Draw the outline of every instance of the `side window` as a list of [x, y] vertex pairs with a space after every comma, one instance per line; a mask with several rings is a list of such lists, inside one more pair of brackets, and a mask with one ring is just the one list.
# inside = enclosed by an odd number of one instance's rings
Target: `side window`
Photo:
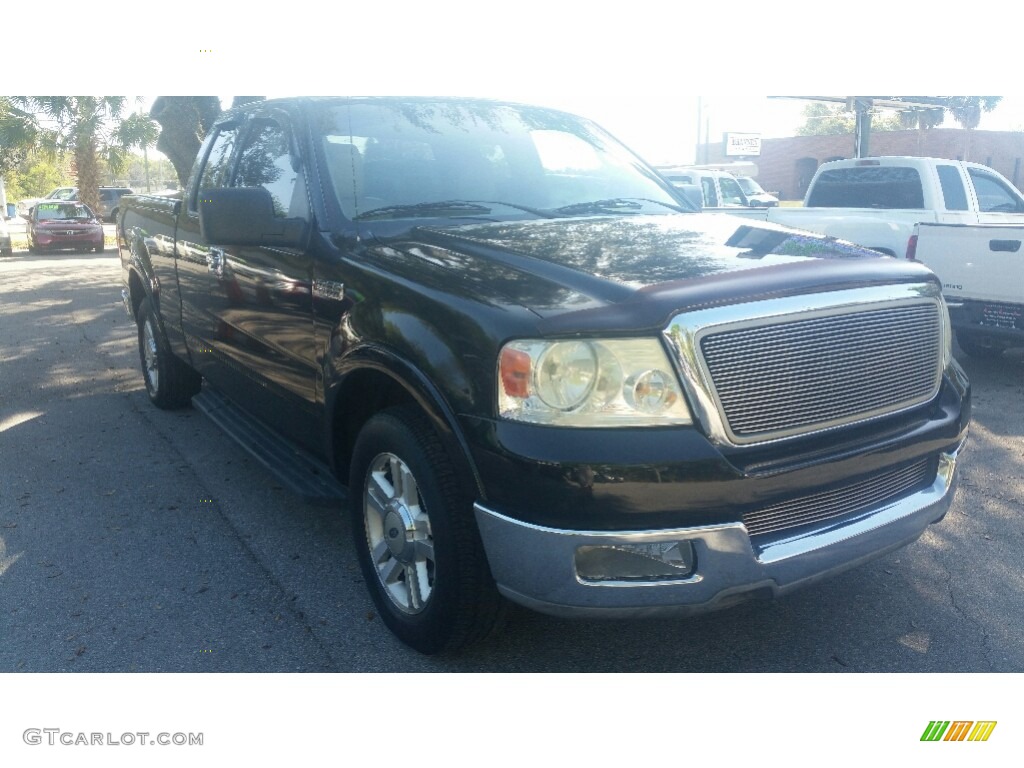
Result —
[[272, 197], [275, 214], [282, 218], [308, 218], [308, 202], [304, 183], [299, 172], [293, 169], [288, 137], [285, 131], [276, 121], [268, 119], [253, 120], [240, 153], [233, 186], [248, 187], [264, 187]]
[[741, 205], [745, 204], [744, 196], [738, 184], [735, 180], [725, 177], [721, 177], [719, 181], [722, 193], [723, 201], [725, 204], [736, 205]]
[[208, 189], [226, 186], [229, 182], [230, 158], [236, 141], [237, 127], [231, 126], [220, 130], [214, 139], [207, 156], [200, 178], [200, 182], [190, 201], [189, 210], [194, 212], [198, 210], [197, 201], [203, 191]]
[[936, 165], [946, 210], [953, 211], [968, 211], [968, 204], [966, 192], [959, 170], [955, 166], [947, 165]]
[[979, 208], [980, 212], [1024, 212], [1024, 206], [1019, 197], [1011, 192], [1002, 181], [976, 169], [969, 168], [968, 172], [973, 182], [978, 199]]

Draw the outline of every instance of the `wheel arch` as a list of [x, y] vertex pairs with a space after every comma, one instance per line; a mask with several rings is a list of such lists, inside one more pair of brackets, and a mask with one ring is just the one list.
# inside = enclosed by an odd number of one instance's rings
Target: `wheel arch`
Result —
[[462, 480], [470, 484], [479, 498], [485, 498], [483, 486], [464, 433], [454, 412], [436, 385], [418, 368], [392, 351], [381, 347], [367, 346], [349, 355], [342, 369], [326, 392], [325, 405], [328, 416], [328, 452], [335, 475], [343, 480], [347, 479], [355, 442], [361, 429], [372, 416], [391, 407], [408, 404], [416, 405], [431, 422]]

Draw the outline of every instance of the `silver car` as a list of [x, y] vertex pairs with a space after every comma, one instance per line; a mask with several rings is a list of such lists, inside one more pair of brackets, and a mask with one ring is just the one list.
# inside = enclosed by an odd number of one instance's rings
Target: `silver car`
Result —
[[[97, 211], [102, 220], [114, 221], [118, 211], [120, 198], [125, 195], [134, 194], [133, 190], [127, 187], [101, 186], [99, 189], [100, 199]], [[29, 210], [43, 200], [79, 201], [78, 187], [59, 187], [50, 192], [45, 198], [27, 199], [18, 202], [17, 207], [19, 215], [27, 218]]]

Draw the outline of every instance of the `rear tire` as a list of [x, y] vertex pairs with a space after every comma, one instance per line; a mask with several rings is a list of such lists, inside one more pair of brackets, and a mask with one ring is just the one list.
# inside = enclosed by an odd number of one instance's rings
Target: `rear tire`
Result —
[[94, 249], [96, 253], [103, 253], [105, 249], [105, 243], [97, 246]]
[[483, 639], [494, 629], [505, 607], [491, 575], [473, 513], [471, 493], [459, 479], [452, 462], [429, 421], [417, 407], [401, 406], [379, 413], [368, 421], [357, 437], [350, 469], [350, 507], [354, 542], [367, 587], [385, 625], [403, 642], [426, 655], [454, 651]]
[[147, 296], [138, 308], [138, 340], [144, 380], [150, 400], [159, 408], [168, 410], [183, 407], [189, 403], [193, 395], [198, 394], [201, 388], [201, 378], [198, 373], [172, 353], [160, 326], [151, 302]]

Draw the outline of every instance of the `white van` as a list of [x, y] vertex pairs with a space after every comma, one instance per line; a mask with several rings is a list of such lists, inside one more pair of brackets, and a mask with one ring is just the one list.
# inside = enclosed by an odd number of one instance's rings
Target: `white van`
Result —
[[703, 204], [705, 208], [734, 207], [748, 207], [749, 201], [736, 179], [731, 173], [725, 171], [684, 167], [665, 167], [657, 168], [663, 177], [675, 186], [694, 185], [701, 186], [703, 193]]

